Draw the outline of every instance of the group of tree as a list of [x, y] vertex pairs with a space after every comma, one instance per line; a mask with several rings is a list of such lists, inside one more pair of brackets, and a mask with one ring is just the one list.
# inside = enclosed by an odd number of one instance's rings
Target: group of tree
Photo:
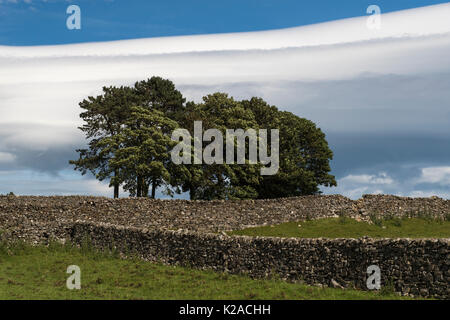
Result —
[[[134, 86], [104, 87], [101, 95], [88, 97], [79, 104], [83, 111], [80, 115], [84, 122], [79, 129], [83, 131], [87, 140], [87, 148], [77, 150], [79, 159], [70, 161], [83, 175], [90, 172], [100, 181], [107, 180], [114, 189], [114, 197], [119, 197], [120, 187], [129, 192], [130, 196], [155, 198], [157, 188], [170, 196], [188, 191], [191, 199], [225, 199], [272, 198], [314, 194], [320, 193], [319, 186], [336, 186], [335, 176], [330, 175], [330, 161], [333, 155], [323, 133], [313, 122], [272, 106], [260, 98], [238, 101], [224, 93], [215, 93], [205, 96], [201, 103], [187, 102], [171, 81], [160, 77], [153, 77], [147, 80], [136, 82]], [[261, 164], [174, 164], [169, 153], [178, 142], [171, 139], [172, 132], [178, 128], [186, 129], [194, 136], [194, 121], [202, 121], [204, 131], [213, 128], [225, 132], [227, 128], [244, 129], [279, 129], [279, 171], [274, 175], [262, 176], [259, 171]]]

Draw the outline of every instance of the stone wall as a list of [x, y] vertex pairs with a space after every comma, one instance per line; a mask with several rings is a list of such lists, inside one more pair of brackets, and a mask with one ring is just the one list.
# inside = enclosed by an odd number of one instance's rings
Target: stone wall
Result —
[[352, 210], [364, 216], [372, 214], [378, 216], [391, 216], [398, 217], [407, 216], [411, 217], [424, 216], [438, 218], [450, 215], [450, 200], [445, 200], [437, 197], [425, 198], [412, 198], [389, 195], [365, 195], [360, 199], [355, 201]]
[[231, 237], [223, 235], [201, 233], [185, 231], [154, 230], [81, 222], [75, 222], [71, 230], [71, 241], [80, 244], [88, 239], [96, 248], [114, 248], [124, 254], [132, 252], [144, 259], [177, 265], [187, 265], [195, 268], [210, 269], [237, 274], [245, 274], [258, 278], [274, 275], [280, 276], [284, 279], [296, 281], [300, 280], [308, 284], [350, 287], [366, 290], [367, 266], [378, 265], [381, 270], [381, 284], [393, 283], [396, 291], [405, 294], [449, 299], [450, 295], [449, 251], [450, 239], [433, 240], [429, 239], [414, 240], [408, 239], [307, 239], [256, 237]]
[[361, 199], [354, 201], [339, 195], [312, 196], [267, 200], [209, 201], [133, 199], [134, 198], [118, 199], [73, 196], [63, 197], [40, 197], [26, 196], [14, 197], [6, 196], [0, 197], [0, 229], [15, 229], [19, 235], [22, 229], [33, 229], [34, 224], [39, 223], [47, 225], [49, 229], [57, 229], [62, 221], [72, 222], [79, 220], [110, 223], [120, 225], [139, 227], [178, 230], [178, 229], [205, 232], [217, 232], [241, 229], [252, 226], [270, 225], [293, 221], [330, 217], [345, 214], [361, 220], [368, 220], [371, 214], [383, 215], [392, 214], [399, 216], [423, 213], [436, 217], [443, 217], [450, 214], [450, 201], [437, 198], [404, 198], [392, 196], [365, 196]]

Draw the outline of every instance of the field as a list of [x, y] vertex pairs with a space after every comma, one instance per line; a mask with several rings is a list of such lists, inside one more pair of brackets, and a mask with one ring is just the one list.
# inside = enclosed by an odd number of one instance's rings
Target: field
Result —
[[229, 235], [237, 235], [260, 236], [311, 238], [357, 238], [365, 236], [376, 238], [450, 238], [450, 222], [448, 219], [444, 220], [435, 220], [423, 218], [417, 218], [391, 219], [383, 220], [373, 219], [372, 223], [364, 222], [345, 217], [339, 217], [305, 221], [285, 223], [279, 225], [251, 228], [230, 232]]
[[[13, 245], [1, 244], [0, 249], [0, 299], [277, 299], [289, 300], [308, 299], [365, 299], [408, 299], [395, 294], [389, 289], [383, 289], [379, 292], [368, 292], [346, 289], [322, 288], [287, 282], [278, 279], [256, 280], [240, 275], [232, 275], [210, 271], [203, 271], [182, 267], [165, 266], [132, 258], [126, 260], [111, 252], [99, 252], [87, 246], [78, 248], [67, 245], [54, 244], [34, 247], [22, 243]], [[69, 276], [66, 272], [68, 265], [78, 265], [81, 270], [81, 290], [68, 290], [65, 282]]]
[[[52, 243], [48, 246], [34, 246], [21, 242], [14, 243], [0, 243], [0, 299], [162, 299], [166, 300], [203, 299], [226, 299], [239, 300], [243, 299], [280, 300], [326, 299], [333, 300], [412, 299], [398, 296], [389, 286], [385, 286], [378, 292], [310, 286], [300, 283], [290, 283], [278, 278], [264, 279], [255, 279], [242, 275], [234, 275], [206, 270], [198, 270], [187, 267], [165, 265], [147, 262], [131, 256], [125, 259], [115, 252], [105, 252], [99, 251], [86, 244], [80, 247]], [[372, 218], [372, 224], [345, 217], [310, 220], [253, 228], [230, 232], [229, 235], [238, 235], [313, 238], [356, 238], [364, 236], [375, 238], [450, 238], [450, 223], [448, 219], [436, 220], [425, 217], [381, 220]], [[66, 281], [69, 276], [66, 271], [69, 265], [78, 265], [81, 270], [81, 290], [69, 290], [66, 286]]]

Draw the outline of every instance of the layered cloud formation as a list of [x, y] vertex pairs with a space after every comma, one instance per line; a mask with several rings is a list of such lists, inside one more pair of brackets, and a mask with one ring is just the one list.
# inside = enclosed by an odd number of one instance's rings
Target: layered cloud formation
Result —
[[103, 85], [130, 85], [137, 81], [156, 75], [171, 79], [189, 99], [199, 101], [203, 95], [217, 91], [225, 91], [238, 98], [261, 96], [270, 103], [316, 122], [326, 134], [335, 156], [331, 166], [338, 179], [338, 188], [323, 190], [327, 193], [341, 193], [355, 198], [364, 193], [390, 193], [414, 196], [438, 195], [450, 199], [450, 90], [450, 3], [382, 15], [380, 30], [367, 28], [367, 16], [295, 28], [260, 32], [157, 38], [71, 45], [30, 47], [0, 47], [0, 192], [44, 194], [79, 193], [109, 194], [107, 186], [71, 173], [67, 160], [76, 158], [74, 150], [85, 144], [84, 138], [76, 127], [80, 125], [78, 102], [89, 95], [99, 94]]

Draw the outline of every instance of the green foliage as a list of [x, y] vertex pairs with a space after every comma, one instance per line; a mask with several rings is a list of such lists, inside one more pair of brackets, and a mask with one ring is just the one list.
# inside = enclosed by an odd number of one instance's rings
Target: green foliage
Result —
[[[191, 199], [236, 199], [285, 197], [319, 193], [319, 185], [330, 186], [336, 185], [335, 178], [329, 174], [330, 169], [329, 162], [332, 158], [332, 154], [325, 139], [325, 135], [310, 121], [299, 117], [289, 112], [283, 112], [259, 98], [252, 98], [251, 100], [237, 101], [223, 93], [214, 93], [203, 98], [203, 104], [188, 103], [183, 120], [183, 125], [193, 134], [193, 123], [197, 120], [202, 120], [204, 132], [212, 127], [221, 130], [224, 137], [226, 128], [256, 129], [280, 129], [280, 167], [278, 173], [272, 176], [264, 176], [260, 175], [261, 164], [189, 165], [189, 170], [197, 179], [186, 182], [183, 187], [184, 191], [190, 191]], [[270, 148], [271, 143], [269, 134], [268, 153], [273, 152]], [[248, 160], [248, 147], [246, 156]]]
[[[85, 121], [81, 128], [89, 142], [87, 148], [77, 150], [80, 158], [69, 162], [83, 174], [90, 172], [99, 180], [108, 180], [114, 188], [114, 196], [118, 198], [120, 185], [133, 196], [148, 196], [155, 197], [156, 188], [163, 188], [166, 194], [189, 192], [191, 199], [237, 199], [285, 197], [320, 193], [319, 186], [336, 186], [336, 180], [330, 173], [329, 163], [333, 156], [322, 131], [312, 122], [269, 105], [260, 98], [238, 101], [224, 93], [219, 92], [205, 96], [200, 104], [186, 101], [171, 81], [156, 76], [136, 83], [133, 87], [104, 87], [102, 95], [87, 98], [79, 104], [84, 111], [79, 116]], [[209, 129], [218, 129], [226, 139], [226, 129], [268, 129], [278, 129], [280, 133], [280, 167], [277, 173], [271, 176], [262, 176], [260, 172], [262, 164], [249, 164], [249, 142], [246, 138], [246, 164], [188, 164], [174, 165], [169, 158], [171, 148], [175, 145], [170, 139], [172, 131], [177, 128], [187, 129], [194, 137], [194, 121], [202, 121], [204, 132]], [[269, 133], [268, 153], [272, 153]], [[211, 142], [202, 142], [202, 148], [206, 147]], [[223, 154], [226, 154], [226, 143], [223, 143]]]
[[384, 296], [394, 295], [396, 291], [395, 292], [395, 287], [394, 283], [392, 279], [388, 279], [381, 287], [380, 290], [380, 294]]
[[380, 218], [375, 214], [370, 214], [369, 217], [372, 223], [376, 226], [381, 228], [383, 225], [383, 220]]
[[401, 227], [402, 225], [402, 219], [398, 218], [394, 218], [391, 220], [393, 225], [397, 227]]
[[[110, 179], [110, 186], [114, 186], [114, 196], [118, 198], [119, 186], [123, 184], [124, 189], [137, 196], [147, 196], [150, 183], [152, 187], [152, 194], [154, 198], [156, 188], [163, 186], [171, 192], [170, 188], [173, 181], [167, 171], [170, 166], [166, 162], [168, 149], [171, 145], [169, 136], [169, 131], [177, 127], [177, 123], [169, 118], [175, 118], [182, 108], [185, 100], [170, 80], [165, 80], [159, 77], [153, 77], [145, 81], [137, 82], [134, 87], [104, 87], [102, 95], [95, 97], [89, 97], [80, 103], [80, 107], [86, 111], [80, 114], [85, 123], [80, 129], [84, 132], [88, 141], [88, 148], [77, 150], [80, 156], [78, 160], [69, 161], [83, 174], [90, 172], [100, 181]], [[165, 131], [159, 131], [160, 125]]]
[[419, 209], [416, 214], [415, 216], [416, 216], [424, 220], [431, 221], [433, 221], [434, 220], [433, 215], [429, 212], [423, 209], [424, 210], [421, 210]]
[[[235, 199], [258, 198], [256, 187], [262, 179], [259, 173], [260, 164], [228, 164], [224, 162], [223, 164], [192, 164], [186, 166], [190, 172], [191, 179], [186, 180], [183, 186], [183, 191], [189, 191], [192, 199], [203, 199], [207, 200], [218, 199]], [[188, 103], [182, 119], [182, 127], [187, 129], [193, 137], [194, 135], [194, 121], [202, 121], [202, 134], [209, 129], [216, 129], [220, 131], [225, 141], [226, 133], [226, 129], [258, 129], [258, 124], [251, 110], [244, 108], [241, 102], [236, 101], [225, 93], [215, 93], [210, 95], [205, 96], [202, 103], [196, 104], [192, 102]], [[246, 143], [246, 159], [248, 159], [248, 140]], [[226, 143], [223, 143], [223, 154], [226, 154]], [[202, 142], [202, 148], [206, 147], [209, 142]]]
[[183, 109], [185, 100], [180, 91], [178, 91], [172, 81], [158, 77], [152, 77], [152, 78], [135, 83], [134, 89], [137, 99], [136, 105], [138, 105], [149, 110], [157, 110], [163, 112], [167, 116], [176, 121]]
[[79, 104], [81, 108], [86, 110], [79, 115], [85, 123], [79, 128], [85, 135], [88, 140], [88, 148], [84, 149], [78, 149], [79, 159], [69, 161], [69, 163], [75, 166], [75, 170], [79, 170], [83, 175], [90, 171], [100, 182], [106, 179], [111, 179], [110, 186], [114, 186], [114, 196], [118, 198], [119, 184], [112, 178], [120, 175], [116, 168], [110, 167], [110, 161], [114, 156], [115, 151], [120, 147], [117, 145], [109, 145], [105, 143], [120, 133], [130, 114], [130, 107], [136, 103], [137, 98], [134, 92], [131, 88], [123, 86], [119, 88], [113, 87], [103, 87], [103, 94], [96, 97], [91, 96], [84, 100]]
[[280, 111], [274, 106], [270, 106], [263, 100], [259, 98], [253, 98], [250, 100], [242, 102], [244, 106], [253, 112], [260, 128], [275, 129], [280, 129], [280, 168], [277, 174], [270, 176], [265, 176], [261, 177], [261, 181], [257, 186], [258, 198], [275, 198], [315, 194], [320, 193], [319, 186], [336, 186], [336, 182], [335, 177], [329, 174], [331, 169], [329, 163], [333, 156], [323, 133], [313, 122], [297, 116], [289, 112], [284, 111]]
[[351, 222], [352, 221], [351, 218], [348, 217], [344, 215], [340, 215], [342, 216], [339, 216], [338, 221], [340, 224], [346, 224]]
[[152, 196], [154, 199], [154, 193], [157, 187], [169, 185], [171, 175], [169, 170], [170, 166], [170, 151], [176, 143], [170, 139], [170, 132], [177, 128], [178, 124], [164, 115], [160, 110], [151, 110], [141, 107], [131, 107], [131, 118], [125, 123], [125, 127], [119, 134], [103, 142], [107, 145], [119, 146], [110, 162], [110, 166], [121, 172], [120, 176], [116, 177], [118, 183], [125, 183], [125, 189], [131, 192], [130, 194], [138, 196], [147, 196], [150, 184], [152, 187]]

